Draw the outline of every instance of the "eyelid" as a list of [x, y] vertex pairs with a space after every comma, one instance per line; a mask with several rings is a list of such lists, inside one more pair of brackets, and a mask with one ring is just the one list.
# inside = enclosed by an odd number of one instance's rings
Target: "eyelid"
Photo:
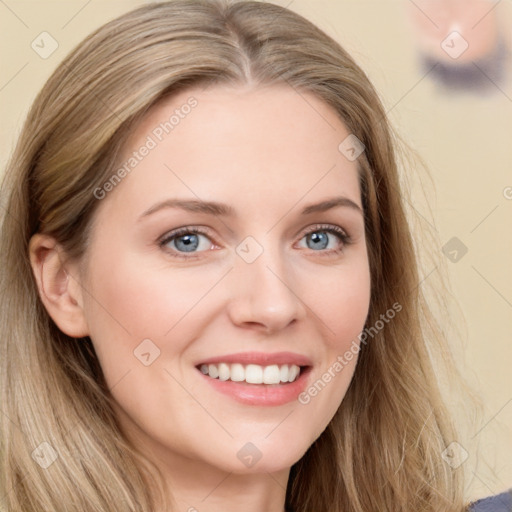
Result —
[[[211, 234], [212, 229], [202, 226], [197, 226], [192, 225], [188, 226], [184, 226], [172, 230], [166, 233], [157, 239], [157, 243], [160, 248], [164, 248], [166, 244], [175, 239], [187, 234], [197, 234], [205, 236], [209, 239], [212, 245], [218, 245], [215, 241], [214, 237]], [[208, 252], [206, 251], [200, 251], [196, 253], [187, 253], [170, 249], [166, 252], [174, 257], [191, 259], [192, 258], [197, 257], [203, 252]]]
[[320, 251], [312, 251], [313, 254], [317, 253], [321, 256], [331, 256], [334, 254], [339, 254], [343, 252], [344, 248], [353, 243], [353, 239], [349, 234], [346, 229], [334, 224], [315, 224], [300, 232], [299, 241], [309, 234], [322, 231], [333, 234], [339, 237], [341, 246], [340, 248]]
[[205, 236], [211, 237], [211, 229], [204, 226], [199, 226], [189, 225], [173, 229], [167, 232], [158, 238], [157, 242], [162, 245], [163, 245], [172, 239], [180, 236], [186, 234], [201, 234]]
[[334, 224], [315, 224], [306, 228], [300, 232], [301, 239], [306, 235], [318, 231], [333, 231], [341, 237], [345, 238], [350, 239], [350, 237], [346, 230], [343, 228]]
[[[339, 226], [332, 224], [316, 224], [306, 227], [297, 235], [300, 241], [309, 234], [319, 231], [325, 231], [337, 235], [340, 239], [341, 249], [334, 249], [318, 251], [311, 251], [320, 255], [330, 255], [342, 252], [343, 248], [353, 242], [351, 237], [345, 229]], [[211, 229], [205, 226], [198, 226], [191, 225], [179, 227], [166, 233], [157, 239], [158, 246], [162, 248], [171, 241], [183, 235], [190, 234], [199, 234], [207, 237], [213, 245], [217, 245]], [[169, 249], [168, 253], [174, 257], [191, 259], [199, 257], [201, 253], [209, 251], [203, 251], [187, 253]]]

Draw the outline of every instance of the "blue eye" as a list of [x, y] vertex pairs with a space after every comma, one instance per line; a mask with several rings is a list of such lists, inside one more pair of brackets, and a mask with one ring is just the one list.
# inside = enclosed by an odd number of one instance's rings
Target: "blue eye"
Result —
[[[306, 239], [306, 247], [313, 250], [315, 252], [323, 251], [328, 253], [337, 252], [341, 252], [344, 246], [350, 244], [351, 240], [345, 231], [336, 226], [315, 226], [307, 232], [306, 232], [302, 239]], [[331, 248], [329, 246], [331, 242]]]
[[171, 233], [162, 240], [161, 240], [160, 245], [171, 249], [174, 253], [178, 253], [176, 256], [182, 256], [179, 253], [191, 253], [202, 252], [203, 250], [207, 250], [212, 247], [212, 243], [209, 239], [202, 231], [194, 228], [182, 228]]
[[199, 245], [199, 238], [197, 234], [190, 234], [186, 235], [183, 235], [173, 240], [177, 249], [184, 252], [192, 252], [196, 250]]
[[[202, 252], [208, 251], [214, 245], [206, 230], [194, 227], [184, 227], [175, 230], [167, 234], [158, 242], [160, 247], [166, 250], [171, 256], [180, 258], [192, 258]], [[309, 229], [302, 237], [300, 241], [306, 240], [306, 248], [326, 256], [342, 252], [343, 248], [351, 243], [351, 238], [343, 229], [337, 226], [329, 225], [316, 225]]]
[[329, 242], [329, 235], [325, 232], [318, 232], [318, 231], [307, 235], [311, 244], [308, 244], [308, 247], [312, 249], [326, 249]]

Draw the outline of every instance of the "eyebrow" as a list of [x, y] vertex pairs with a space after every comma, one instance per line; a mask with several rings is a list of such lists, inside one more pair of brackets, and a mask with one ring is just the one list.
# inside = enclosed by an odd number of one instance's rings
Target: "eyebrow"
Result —
[[[171, 199], [167, 199], [154, 205], [142, 213], [138, 220], [141, 220], [163, 209], [170, 208], [176, 208], [197, 213], [202, 213], [219, 216], [236, 217], [236, 212], [232, 207], [226, 204], [212, 201]], [[347, 207], [360, 213], [363, 214], [362, 208], [356, 203], [347, 197], [340, 196], [327, 199], [318, 203], [308, 205], [301, 211], [301, 215], [308, 215], [313, 213], [324, 212], [337, 207]]]

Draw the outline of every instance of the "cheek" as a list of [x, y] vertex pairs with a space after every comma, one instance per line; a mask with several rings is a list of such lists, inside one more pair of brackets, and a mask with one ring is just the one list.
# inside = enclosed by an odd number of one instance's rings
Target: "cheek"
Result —
[[369, 309], [371, 286], [369, 266], [365, 260], [361, 259], [359, 264], [340, 269], [333, 273], [331, 268], [324, 276], [316, 274], [315, 285], [309, 287], [310, 306], [314, 314], [320, 319], [318, 324], [322, 326], [322, 344], [318, 349], [322, 354], [320, 367], [316, 370], [304, 392], [299, 397], [299, 402], [312, 416], [319, 415], [325, 422], [315, 426], [312, 441], [320, 434], [329, 420], [334, 416], [344, 397], [354, 374], [360, 349], [359, 335], [363, 330]]
[[[134, 357], [144, 340], [151, 340], [154, 345], [153, 350], [164, 356], [159, 361], [170, 358], [184, 350], [187, 344], [209, 319], [209, 311], [205, 310], [209, 301], [201, 301], [219, 278], [213, 271], [171, 271], [169, 267], [152, 268], [144, 265], [138, 257], [111, 253], [107, 255], [102, 252], [95, 258], [91, 258], [85, 308], [91, 337], [108, 383], [115, 382], [138, 362]], [[202, 316], [194, 314], [199, 307]], [[194, 322], [188, 321], [193, 316]]]
[[218, 279], [217, 274], [211, 269], [203, 270], [198, 267], [192, 271], [188, 269], [172, 269], [170, 264], [149, 265], [141, 257], [125, 255], [118, 258], [109, 258], [115, 260], [115, 264], [109, 267], [99, 257], [93, 265], [92, 278], [89, 282], [93, 302], [102, 303], [91, 306], [90, 316], [95, 316], [110, 324], [120, 324], [125, 331], [136, 337], [154, 335], [160, 337], [164, 335], [196, 305]]
[[[91, 335], [101, 359], [114, 361], [117, 368], [124, 358], [133, 364], [133, 352], [143, 340], [150, 339], [170, 356], [184, 349], [187, 341], [194, 339], [219, 311], [219, 302], [227, 298], [218, 282], [227, 269], [222, 266], [198, 265], [193, 269], [172, 267], [172, 262], [147, 265], [146, 258], [124, 251], [115, 252], [113, 243], [105, 245], [109, 250], [99, 251], [90, 258], [86, 298], [86, 313]], [[349, 265], [335, 268], [328, 266], [312, 268], [308, 265], [296, 267], [292, 284], [308, 312], [308, 329], [312, 328], [316, 335], [322, 333], [322, 351], [328, 352], [330, 356], [343, 353], [362, 330], [368, 311], [370, 292], [370, 280], [367, 260], [361, 256]], [[169, 344], [169, 336], [174, 340]]]
[[[92, 339], [107, 382], [118, 405], [119, 413], [127, 427], [136, 425], [140, 432], [172, 450], [192, 453], [194, 457], [208, 457], [211, 463], [220, 464], [219, 454], [233, 449], [213, 420], [195, 400], [195, 381], [187, 364], [194, 346], [213, 332], [221, 334], [223, 327], [230, 328], [226, 307], [229, 301], [244, 298], [230, 294], [230, 276], [222, 280], [232, 262], [223, 265], [198, 265], [192, 269], [163, 263], [151, 264], [147, 258], [123, 251], [106, 251], [104, 246], [90, 261], [90, 278], [87, 283], [87, 313]], [[255, 439], [262, 451], [273, 453], [278, 461], [296, 460], [321, 433], [337, 410], [350, 383], [356, 361], [355, 357], [328, 381], [324, 375], [349, 348], [363, 328], [368, 311], [370, 284], [367, 262], [362, 251], [339, 267], [308, 262], [290, 264], [290, 286], [307, 311], [300, 331], [309, 346], [317, 351], [319, 366], [311, 380], [309, 400], [291, 404], [294, 409], [293, 421], [281, 421], [284, 415], [264, 417], [260, 414], [252, 421], [241, 415], [238, 407], [223, 409], [224, 420], [237, 440]], [[162, 352], [148, 368], [135, 358], [134, 353], [144, 339], [151, 339]], [[162, 416], [162, 410], [170, 410], [179, 403], [180, 417]], [[218, 432], [219, 447], [212, 447], [211, 432]], [[262, 438], [261, 432], [274, 431], [273, 436]], [[197, 438], [190, 439], [190, 432], [198, 432]], [[279, 429], [273, 430], [279, 422]]]
[[352, 339], [359, 334], [362, 329], [368, 313], [370, 297], [370, 287], [369, 280], [365, 279], [358, 280], [351, 279], [334, 284], [331, 296], [332, 300], [326, 306], [330, 320], [331, 325], [339, 344], [343, 345], [347, 338]]
[[328, 350], [340, 353], [346, 350], [362, 331], [368, 314], [369, 308], [371, 287], [369, 267], [366, 260], [361, 258], [358, 263], [349, 267], [341, 267], [335, 270], [329, 268], [324, 275], [318, 274], [308, 287], [308, 291], [305, 294], [313, 311], [318, 317], [324, 328], [325, 340]]

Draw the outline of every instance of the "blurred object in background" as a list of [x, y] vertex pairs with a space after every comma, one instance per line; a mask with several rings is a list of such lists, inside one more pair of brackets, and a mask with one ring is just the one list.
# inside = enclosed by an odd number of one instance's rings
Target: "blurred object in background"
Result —
[[447, 88], [459, 90], [463, 89], [475, 91], [494, 90], [506, 79], [508, 61], [511, 57], [509, 43], [506, 38], [506, 30], [510, 31], [510, 23], [499, 19], [496, 8], [502, 0], [409, 0], [408, 8], [422, 64], [426, 71], [431, 70], [430, 76]]

